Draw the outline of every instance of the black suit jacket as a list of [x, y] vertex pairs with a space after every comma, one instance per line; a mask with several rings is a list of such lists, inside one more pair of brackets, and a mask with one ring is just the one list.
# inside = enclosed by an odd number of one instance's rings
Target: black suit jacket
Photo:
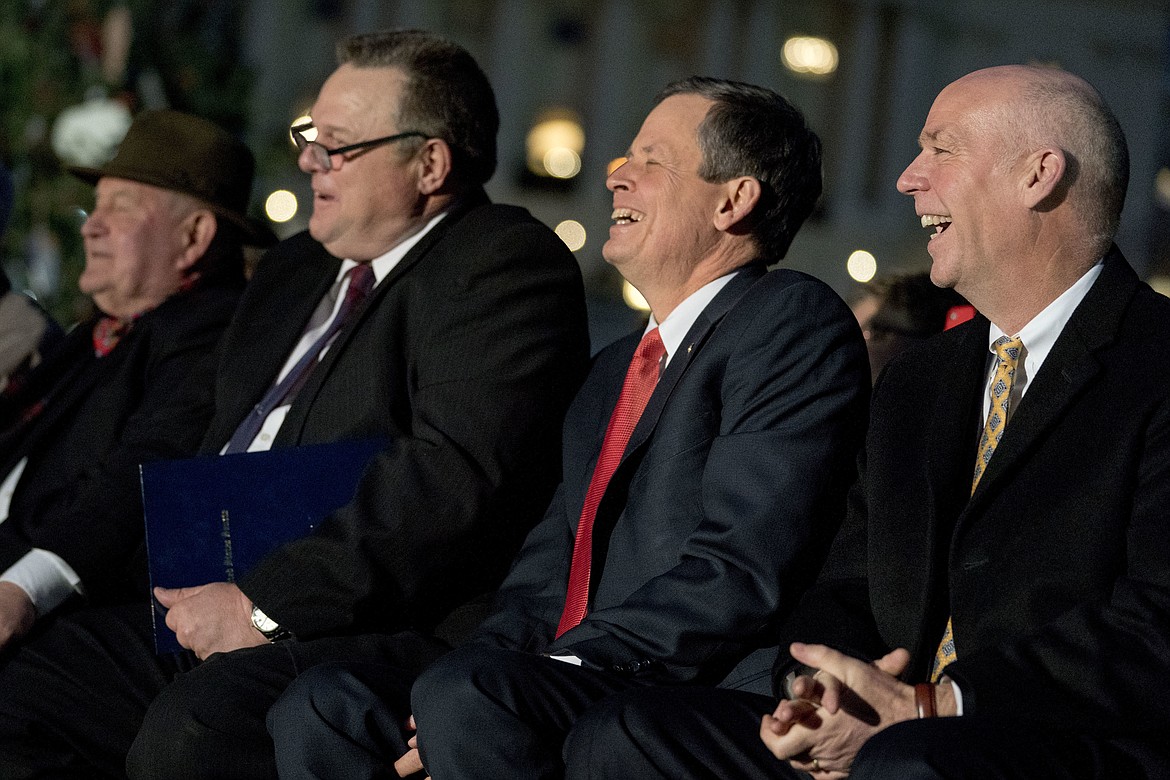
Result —
[[[0, 524], [0, 572], [36, 546], [59, 554], [77, 573], [93, 603], [131, 597], [146, 598], [140, 587], [144, 572], [136, 558], [143, 536], [138, 464], [149, 459], [186, 457], [194, 454], [210, 417], [215, 347], [239, 300], [239, 289], [210, 288], [177, 294], [142, 316], [104, 359], [93, 357], [92, 320], [76, 326], [51, 356], [35, 370], [17, 406], [47, 397], [46, 409], [30, 424], [12, 428], [0, 438], [0, 480], [23, 458], [29, 459], [13, 497], [8, 520]], [[168, 408], [180, 390], [191, 402], [189, 414], [179, 419]]]
[[[818, 586], [810, 592], [785, 631], [785, 639], [828, 643], [859, 657], [876, 658], [893, 647], [906, 647], [913, 655], [906, 679], [924, 681], [948, 615], [953, 615], [957, 660], [946, 671], [962, 688], [965, 711], [1108, 735], [1166, 733], [1170, 726], [1170, 490], [1170, 303], [1144, 285], [1114, 248], [1095, 284], [1075, 311], [1014, 413], [974, 495], [970, 495], [987, 359], [988, 322], [982, 317], [937, 337], [888, 366], [876, 389], [860, 481], [851, 494], [849, 513]], [[782, 654], [776, 672], [783, 673], [791, 660]]]
[[[384, 435], [393, 441], [366, 469], [354, 500], [330, 516], [313, 535], [278, 548], [240, 583], [242, 590], [272, 618], [304, 639], [327, 634], [432, 626], [452, 607], [495, 586], [554, 489], [559, 469], [559, 424], [587, 365], [589, 347], [579, 267], [561, 240], [520, 208], [489, 204], [481, 193], [442, 220], [411, 249], [342, 330], [293, 403], [273, 445], [282, 447]], [[305, 233], [282, 242], [262, 260], [224, 340], [216, 384], [216, 413], [203, 444], [206, 452], [219, 452], [239, 423], [270, 386], [322, 296], [335, 281], [340, 263]]]
[[845, 492], [864, 430], [868, 389], [868, 361], [856, 322], [840, 299], [824, 284], [798, 272], [750, 266], [740, 271], [702, 312], [661, 377], [600, 504], [595, 522], [591, 604], [582, 623], [553, 641], [564, 602], [577, 523], [610, 416], [641, 331], [602, 350], [566, 418], [563, 439], [564, 479], [542, 523], [530, 535], [501, 589], [494, 613], [481, 625], [480, 640], [532, 652], [569, 652], [582, 658], [586, 665], [665, 680], [720, 682], [751, 650], [775, 642], [776, 623], [813, 579], [843, 513]]

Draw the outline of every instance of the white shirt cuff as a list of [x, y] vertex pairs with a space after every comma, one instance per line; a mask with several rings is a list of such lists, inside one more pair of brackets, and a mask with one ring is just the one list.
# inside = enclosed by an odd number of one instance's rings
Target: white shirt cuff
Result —
[[24, 590], [37, 609], [38, 616], [46, 614], [66, 600], [73, 592], [84, 593], [80, 579], [71, 567], [59, 556], [47, 550], [35, 548], [27, 553], [0, 575], [0, 581], [11, 582]]

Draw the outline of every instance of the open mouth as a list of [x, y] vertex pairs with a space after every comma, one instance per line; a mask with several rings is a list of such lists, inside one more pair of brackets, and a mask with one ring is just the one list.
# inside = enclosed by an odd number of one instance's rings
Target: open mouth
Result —
[[933, 227], [935, 232], [931, 234], [930, 239], [932, 240], [943, 232], [948, 228], [952, 221], [951, 217], [943, 215], [925, 214], [921, 216], [921, 223], [922, 227], [927, 228]]
[[633, 223], [640, 222], [644, 217], [644, 215], [631, 209], [625, 208], [616, 208], [611, 215], [611, 219], [618, 225], [627, 225]]

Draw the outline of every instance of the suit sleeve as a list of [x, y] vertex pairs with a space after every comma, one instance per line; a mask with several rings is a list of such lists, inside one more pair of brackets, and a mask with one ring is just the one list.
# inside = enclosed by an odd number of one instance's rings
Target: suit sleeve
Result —
[[429, 323], [409, 347], [409, 418], [362, 476], [355, 499], [325, 520], [318, 533], [275, 550], [240, 584], [243, 591], [272, 618], [302, 637], [357, 630], [393, 630], [408, 626], [427, 627], [464, 600], [497, 585], [525, 533], [541, 514], [559, 475], [559, 432], [562, 415], [584, 372], [588, 354], [582, 285], [575, 260], [549, 230], [531, 220], [502, 226], [481, 220], [457, 226], [465, 235], [461, 253], [450, 258], [424, 257], [422, 263], [444, 262], [455, 269], [444, 278], [429, 270], [429, 287], [413, 291], [411, 318]]
[[[700, 487], [695, 515], [679, 522], [695, 522], [673, 566], [645, 582], [618, 605], [592, 610], [580, 625], [563, 635], [552, 648], [573, 653], [593, 666], [638, 674], [645, 670], [659, 679], [717, 683], [745, 653], [774, 639], [777, 618], [787, 613], [814, 577], [843, 512], [844, 489], [851, 477], [853, 460], [864, 429], [868, 384], [867, 361], [856, 323], [839, 299], [824, 286], [807, 280], [784, 287], [753, 311], [740, 303], [718, 326], [736, 335], [708, 409], [694, 409], [694, 415], [719, 415], [718, 431], [693, 477]], [[627, 514], [639, 510], [627, 504]]]

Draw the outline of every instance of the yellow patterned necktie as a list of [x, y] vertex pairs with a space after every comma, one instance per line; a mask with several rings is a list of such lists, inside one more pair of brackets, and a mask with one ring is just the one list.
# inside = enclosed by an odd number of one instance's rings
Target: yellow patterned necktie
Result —
[[[1002, 336], [994, 342], [993, 346], [998, 359], [995, 373], [990, 390], [990, 407], [980, 440], [971, 490], [974, 492], [1005, 429], [1016, 368], [1022, 348], [1022, 341], [1017, 337]], [[957, 657], [953, 635], [952, 622], [949, 617], [944, 634], [935, 655], [930, 678], [932, 683], [937, 683], [947, 665], [955, 661]]]

